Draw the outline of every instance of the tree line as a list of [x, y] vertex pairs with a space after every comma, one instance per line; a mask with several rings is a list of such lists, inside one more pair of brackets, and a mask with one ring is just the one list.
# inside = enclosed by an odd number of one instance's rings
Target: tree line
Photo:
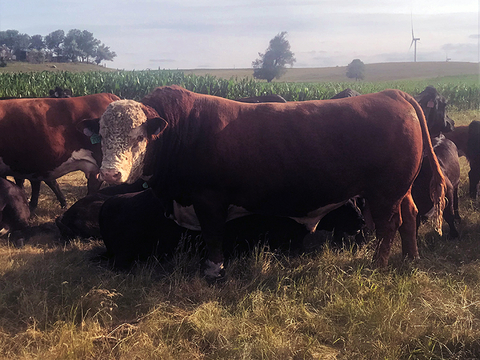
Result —
[[[254, 71], [253, 76], [257, 79], [263, 79], [269, 82], [276, 78], [278, 79], [286, 73], [286, 65], [293, 67], [293, 65], [296, 61], [294, 54], [290, 49], [289, 41], [286, 38], [287, 32], [283, 31], [270, 40], [269, 46], [264, 53], [258, 53], [259, 57], [251, 63]], [[359, 59], [354, 59], [347, 67], [346, 77], [353, 78], [356, 80], [364, 80], [365, 64]]]
[[71, 62], [83, 62], [100, 64], [102, 60], [111, 61], [117, 56], [115, 52], [110, 50], [110, 48], [94, 37], [92, 33], [86, 30], [70, 29], [67, 34], [62, 30], [57, 30], [52, 32], [45, 36], [37, 34], [32, 36], [13, 30], [0, 31], [0, 59], [3, 63], [8, 60], [21, 60], [40, 63], [44, 61]]

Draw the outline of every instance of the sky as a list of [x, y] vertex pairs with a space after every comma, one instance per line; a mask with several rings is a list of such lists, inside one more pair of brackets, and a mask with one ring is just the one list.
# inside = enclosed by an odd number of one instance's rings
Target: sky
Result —
[[421, 38], [417, 43], [417, 61], [440, 61], [479, 62], [479, 12], [480, 0], [387, 0], [224, 0], [220, 1], [206, 0], [114, 0], [0, 0], [0, 31], [13, 29], [31, 36], [38, 34], [45, 36], [59, 28], [67, 33], [71, 29], [87, 30], [117, 54], [114, 61], [104, 62], [110, 68], [130, 70], [156, 69], [251, 68], [254, 60], [264, 53], [273, 37], [285, 30], [295, 59], [294, 68], [346, 66], [354, 59], [360, 59], [366, 64], [372, 63], [413, 61], [412, 26], [416, 38]]

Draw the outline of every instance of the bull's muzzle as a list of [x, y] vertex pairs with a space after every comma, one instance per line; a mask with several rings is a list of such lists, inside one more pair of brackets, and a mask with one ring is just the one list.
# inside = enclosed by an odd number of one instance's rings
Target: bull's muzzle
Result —
[[99, 179], [108, 183], [117, 185], [121, 183], [121, 180], [122, 176], [121, 172], [115, 169], [101, 169], [99, 175]]

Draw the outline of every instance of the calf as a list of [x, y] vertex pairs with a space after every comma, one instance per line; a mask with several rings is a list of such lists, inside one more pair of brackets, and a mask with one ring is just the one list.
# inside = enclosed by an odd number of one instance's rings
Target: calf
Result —
[[[433, 148], [439, 162], [446, 181], [447, 186], [446, 193], [447, 203], [443, 212], [443, 217], [449, 226], [450, 230], [449, 234], [451, 238], [455, 238], [459, 235], [454, 222], [455, 219], [460, 220], [458, 209], [458, 187], [460, 179], [460, 167], [458, 159], [457, 148], [453, 142], [441, 135], [432, 139]], [[429, 194], [429, 190], [431, 175], [431, 170], [428, 163], [424, 162], [419, 173], [412, 186], [412, 195], [418, 210], [417, 221], [417, 232], [421, 221], [429, 218], [433, 204]]]
[[454, 131], [445, 134], [446, 138], [454, 142], [457, 147], [459, 156], [465, 156], [469, 163], [470, 169], [469, 174], [469, 194], [472, 199], [476, 199], [477, 195], [477, 188], [480, 181], [480, 121], [474, 120], [469, 125], [463, 126], [457, 126]]
[[[13, 234], [20, 231], [28, 226], [28, 221], [30, 216], [30, 212], [27, 199], [23, 190], [12, 182], [2, 178], [0, 178], [0, 235], [4, 235], [10, 232]], [[15, 245], [21, 245], [21, 238], [20, 242]]]

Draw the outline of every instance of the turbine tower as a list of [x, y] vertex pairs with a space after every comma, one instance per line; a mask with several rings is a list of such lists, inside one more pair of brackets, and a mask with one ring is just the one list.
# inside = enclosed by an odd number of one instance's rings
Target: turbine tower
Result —
[[412, 22], [412, 41], [410, 46], [410, 50], [413, 44], [414, 46], [414, 62], [416, 62], [416, 58], [417, 42], [421, 39], [419, 38], [415, 38], [413, 27], [413, 19]]

